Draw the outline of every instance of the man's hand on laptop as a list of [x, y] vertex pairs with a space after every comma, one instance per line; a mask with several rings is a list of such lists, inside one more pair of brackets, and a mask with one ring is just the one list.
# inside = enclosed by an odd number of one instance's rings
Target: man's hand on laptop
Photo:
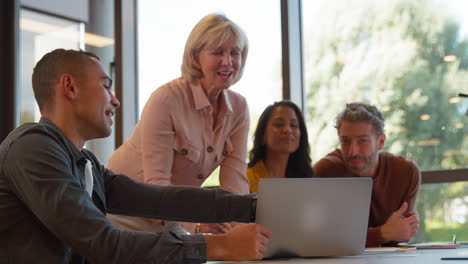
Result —
[[387, 241], [406, 242], [416, 234], [418, 230], [419, 226], [419, 217], [417, 212], [407, 212], [408, 206], [407, 202], [404, 202], [402, 206], [390, 216], [386, 223], [382, 225], [381, 229], [382, 237]]
[[207, 243], [207, 252], [208, 260], [229, 260], [234, 261], [257, 260], [262, 259], [266, 250], [266, 246], [271, 236], [271, 231], [267, 227], [257, 224], [241, 224], [236, 226], [224, 234], [218, 235], [204, 235]]

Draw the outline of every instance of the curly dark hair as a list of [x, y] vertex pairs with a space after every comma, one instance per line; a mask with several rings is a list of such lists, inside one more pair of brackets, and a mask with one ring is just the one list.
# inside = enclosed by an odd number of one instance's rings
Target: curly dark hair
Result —
[[263, 143], [266, 127], [273, 111], [279, 106], [288, 107], [294, 110], [299, 122], [300, 134], [300, 140], [298, 149], [289, 156], [288, 164], [286, 170], [286, 178], [307, 178], [313, 176], [313, 171], [311, 166], [310, 149], [308, 139], [308, 135], [303, 115], [297, 105], [290, 101], [285, 100], [276, 102], [265, 109], [259, 119], [254, 136], [254, 145], [249, 155], [250, 160], [247, 167], [253, 167], [259, 160], [265, 160], [266, 154], [266, 148]]
[[374, 106], [366, 103], [355, 102], [346, 104], [345, 109], [337, 115], [335, 127], [339, 133], [342, 121], [355, 122], [363, 122], [370, 123], [373, 127], [377, 135], [380, 135], [384, 133], [385, 120], [383, 114]]

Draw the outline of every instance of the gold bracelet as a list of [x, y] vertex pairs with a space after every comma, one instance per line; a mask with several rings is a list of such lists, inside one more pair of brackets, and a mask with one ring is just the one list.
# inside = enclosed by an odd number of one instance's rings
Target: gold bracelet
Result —
[[195, 234], [199, 234], [200, 232], [200, 225], [202, 224], [198, 223], [195, 228]]

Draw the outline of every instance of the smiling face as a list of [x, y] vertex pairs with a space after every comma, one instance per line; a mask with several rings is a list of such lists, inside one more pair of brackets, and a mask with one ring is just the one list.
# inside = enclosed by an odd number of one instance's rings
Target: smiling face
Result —
[[378, 159], [379, 151], [383, 148], [385, 140], [385, 134], [377, 135], [371, 123], [363, 122], [355, 122], [341, 121], [339, 129], [339, 137], [343, 158], [347, 167], [354, 173], [360, 176], [373, 177], [378, 166]]
[[105, 72], [102, 64], [97, 60], [93, 58], [86, 58], [87, 62], [83, 63], [83, 74], [78, 77], [76, 82], [77, 96], [74, 102], [75, 106], [74, 111], [75, 118], [79, 121], [80, 125], [79, 129], [82, 136], [86, 140], [105, 137], [109, 136], [112, 130], [113, 118], [116, 108], [120, 106], [120, 102], [116, 98], [111, 90], [112, 82], [111, 78]]
[[203, 88], [209, 93], [213, 90], [226, 89], [230, 87], [235, 81], [240, 69], [242, 62], [241, 47], [239, 40], [233, 35], [224, 43], [218, 47], [203, 47], [200, 51], [197, 60], [200, 66], [203, 75], [199, 80]]
[[286, 153], [289, 154], [294, 153], [298, 149], [300, 141], [300, 137], [301, 133], [299, 123], [297, 116], [295, 112], [292, 108], [285, 106], [278, 106], [273, 110], [269, 120], [268, 120], [265, 131], [264, 139], [264, 143], [268, 152]]

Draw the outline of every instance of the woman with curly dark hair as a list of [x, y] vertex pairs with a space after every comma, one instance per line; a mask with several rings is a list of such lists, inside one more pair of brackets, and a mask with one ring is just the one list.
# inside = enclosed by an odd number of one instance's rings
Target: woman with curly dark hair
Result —
[[304, 119], [301, 111], [292, 101], [279, 101], [267, 107], [260, 117], [254, 136], [254, 146], [250, 153], [250, 161], [248, 164], [247, 174], [250, 182], [250, 192], [258, 192], [258, 182], [263, 178], [305, 178], [313, 176], [307, 132]]

